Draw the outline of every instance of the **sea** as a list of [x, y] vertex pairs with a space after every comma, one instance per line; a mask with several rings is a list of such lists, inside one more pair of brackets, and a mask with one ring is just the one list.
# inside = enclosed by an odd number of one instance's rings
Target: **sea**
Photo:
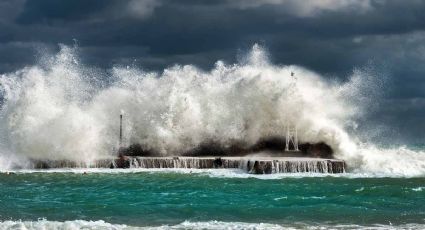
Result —
[[166, 169], [151, 170], [123, 169], [110, 170], [102, 169], [58, 169], [54, 170], [20, 170], [0, 173], [0, 229], [365, 229], [425, 229], [425, 177], [402, 178], [380, 177], [370, 177], [366, 175], [349, 173], [339, 174], [311, 174], [307, 173], [260, 175], [251, 175], [235, 169], [216, 169], [212, 170]]
[[[355, 69], [346, 76], [323, 76], [302, 66], [273, 64], [265, 49], [257, 44], [235, 64], [217, 61], [209, 71], [190, 65], [174, 65], [159, 71], [150, 71], [138, 66], [117, 65], [107, 69], [86, 65], [80, 57], [78, 48], [61, 45], [57, 53], [40, 53], [38, 63], [9, 73], [0, 73], [0, 229], [425, 229], [425, 152], [423, 135], [401, 133], [391, 124], [386, 124], [388, 108], [380, 108], [386, 103], [385, 92], [391, 88], [384, 75], [372, 67]], [[100, 159], [116, 157], [118, 146], [139, 146], [142, 153], [157, 156], [179, 156], [184, 153], [195, 153], [203, 149], [212, 156], [217, 149], [253, 149], [266, 139], [285, 138], [289, 129], [294, 130], [300, 143], [326, 143], [333, 151], [333, 157], [345, 161], [347, 165], [346, 173], [338, 174], [292, 173], [285, 174], [255, 175], [236, 169], [95, 169], [91, 168], [35, 170], [31, 165], [33, 160], [62, 161], [90, 163]], [[122, 134], [120, 130], [120, 116], [122, 116]]]

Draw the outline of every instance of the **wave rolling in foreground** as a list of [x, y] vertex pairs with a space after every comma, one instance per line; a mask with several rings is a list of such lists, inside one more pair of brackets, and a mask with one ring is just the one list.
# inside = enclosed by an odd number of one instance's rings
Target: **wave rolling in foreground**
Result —
[[186, 221], [176, 225], [169, 225], [153, 227], [154, 226], [146, 227], [138, 227], [123, 225], [116, 225], [104, 222], [105, 221], [87, 221], [79, 220], [62, 222], [41, 220], [39, 221], [10, 221], [0, 222], [0, 229], [67, 229], [71, 230], [76, 229], [104, 229], [127, 230], [141, 230], [148, 229], [152, 230], [181, 229], [194, 229], [192, 230], [200, 229], [219, 230], [226, 229], [241, 230], [245, 229], [268, 230], [295, 229], [308, 229], [312, 230], [327, 229], [368, 229], [381, 230], [404, 229], [423, 229], [425, 226], [418, 224], [408, 224], [399, 226], [387, 225], [380, 225], [364, 226], [352, 224], [348, 225], [316, 225], [316, 226], [299, 223], [295, 226], [259, 223], [260, 224], [237, 222], [223, 222], [219, 221], [199, 222], [192, 222]]

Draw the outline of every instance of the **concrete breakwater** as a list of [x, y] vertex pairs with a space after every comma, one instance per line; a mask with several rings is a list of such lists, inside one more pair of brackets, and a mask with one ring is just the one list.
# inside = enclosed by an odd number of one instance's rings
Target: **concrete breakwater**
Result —
[[130, 157], [126, 156], [115, 159], [100, 160], [90, 164], [84, 163], [79, 163], [68, 161], [33, 161], [33, 167], [38, 169], [57, 168], [148, 168], [175, 168], [198, 169], [211, 169], [215, 168], [236, 169], [241, 169], [249, 173], [258, 174], [285, 173], [302, 173], [306, 172], [317, 173], [345, 173], [345, 161], [333, 159], [313, 158], [287, 157]]

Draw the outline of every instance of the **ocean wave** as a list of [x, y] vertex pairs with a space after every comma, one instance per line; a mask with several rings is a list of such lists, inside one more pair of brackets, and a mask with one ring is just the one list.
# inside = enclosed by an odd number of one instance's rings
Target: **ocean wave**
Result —
[[148, 72], [136, 67], [116, 67], [101, 73], [96, 69], [83, 65], [79, 60], [77, 50], [63, 45], [57, 54], [46, 57], [42, 63], [13, 72], [0, 75], [0, 97], [2, 101], [0, 112], [0, 168], [28, 167], [28, 159], [55, 160], [69, 160], [79, 162], [90, 162], [115, 155], [118, 144], [118, 116], [124, 112], [123, 145], [140, 144], [145, 149], [161, 155], [178, 155], [197, 148], [205, 143], [215, 143], [219, 146], [251, 146], [265, 138], [285, 136], [286, 127], [296, 127], [300, 142], [327, 143], [334, 151], [335, 157], [346, 161], [351, 173], [375, 176], [425, 176], [425, 152], [402, 147], [387, 149], [381, 149], [368, 142], [368, 137], [361, 138], [356, 136], [356, 123], [379, 99], [382, 77], [372, 72], [357, 70], [343, 82], [331, 81], [303, 67], [275, 65], [269, 61], [267, 52], [256, 44], [242, 62], [229, 64], [220, 61], [208, 72], [191, 65], [169, 67], [160, 72]]
[[159, 72], [148, 72], [135, 67], [115, 67], [103, 75], [94, 69], [81, 63], [76, 49], [63, 45], [58, 53], [45, 58], [45, 63], [27, 67], [15, 72], [0, 75], [0, 93], [3, 99], [0, 115], [1, 150], [12, 150], [14, 155], [31, 159], [62, 159], [80, 161], [88, 161], [115, 154], [112, 149], [118, 145], [117, 126], [119, 115], [124, 112], [123, 129], [123, 145], [137, 144], [160, 155], [178, 155], [194, 149], [205, 143], [215, 143], [221, 146], [231, 146], [238, 143], [249, 147], [268, 137], [285, 137], [286, 126], [297, 127], [298, 139], [313, 143], [324, 142], [331, 146], [339, 156], [344, 156], [355, 146], [344, 128], [347, 124], [352, 124], [355, 117], [359, 116], [369, 97], [380, 90], [374, 90], [376, 77], [358, 70], [350, 76], [347, 82], [331, 82], [318, 74], [300, 66], [278, 66], [269, 62], [267, 53], [260, 45], [254, 45], [243, 61], [233, 64], [217, 61], [215, 66], [207, 72], [192, 65], [174, 66]]
[[419, 192], [423, 191], [425, 188], [425, 187], [418, 187], [416, 188], [412, 188], [412, 191]]
[[130, 226], [123, 224], [112, 224], [101, 220], [97, 221], [93, 221], [77, 220], [60, 222], [56, 221], [39, 220], [37, 221], [6, 221], [0, 222], [0, 230], [13, 229], [17, 230], [22, 229], [28, 230], [37, 229], [65, 229], [69, 230], [80, 229], [88, 229], [105, 230], [109, 229], [120, 230], [145, 230], [143, 229], [161, 230], [174, 229], [172, 230], [185, 229], [194, 229], [223, 230], [221, 229], [236, 230], [249, 229], [264, 230], [297, 229], [309, 229], [313, 230], [326, 229], [374, 229], [378, 230], [391, 229], [424, 229], [425, 225], [413, 223], [409, 224], [397, 225], [387, 224], [389, 225], [368, 225], [342, 224], [307, 224], [303, 223], [285, 224], [256, 223], [236, 222], [209, 221], [203, 222], [197, 222], [185, 221], [179, 224], [175, 225], [149, 226]]
[[421, 176], [408, 176], [397, 174], [371, 173], [341, 173], [337, 174], [325, 173], [286, 173], [264, 174], [250, 174], [241, 169], [195, 169], [173, 168], [153, 168], [147, 169], [143, 168], [121, 169], [91, 168], [55, 168], [53, 169], [30, 169], [8, 170], [0, 170], [0, 173], [9, 175], [18, 174], [47, 173], [56, 173], [89, 174], [135, 174], [140, 173], [159, 174], [163, 173], [182, 174], [194, 176], [205, 176], [213, 178], [231, 178], [248, 179], [253, 178], [265, 180], [273, 180], [287, 178], [306, 178], [319, 177], [352, 178], [352, 179], [359, 178], [408, 178], [423, 177]]

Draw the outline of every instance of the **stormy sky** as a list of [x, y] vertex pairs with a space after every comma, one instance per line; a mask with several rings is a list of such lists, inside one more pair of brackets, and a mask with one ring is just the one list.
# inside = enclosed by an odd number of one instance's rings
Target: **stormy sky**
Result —
[[48, 50], [54, 52], [59, 49], [58, 44], [72, 45], [77, 42], [84, 63], [106, 69], [116, 65], [138, 65], [145, 69], [158, 71], [174, 64], [193, 64], [205, 69], [210, 69], [218, 59], [233, 63], [256, 42], [262, 45], [270, 52], [271, 61], [276, 64], [297, 64], [322, 74], [326, 77], [345, 79], [357, 68], [369, 68], [376, 72], [376, 77], [386, 78], [383, 99], [377, 100], [378, 106], [359, 124], [362, 129], [373, 127], [373, 138], [412, 144], [425, 144], [425, 1], [345, 0], [262, 0], [208, 0], [202, 1], [186, 0], [24, 0], [0, 0], [0, 74], [13, 71], [28, 65], [36, 64], [39, 50]]

